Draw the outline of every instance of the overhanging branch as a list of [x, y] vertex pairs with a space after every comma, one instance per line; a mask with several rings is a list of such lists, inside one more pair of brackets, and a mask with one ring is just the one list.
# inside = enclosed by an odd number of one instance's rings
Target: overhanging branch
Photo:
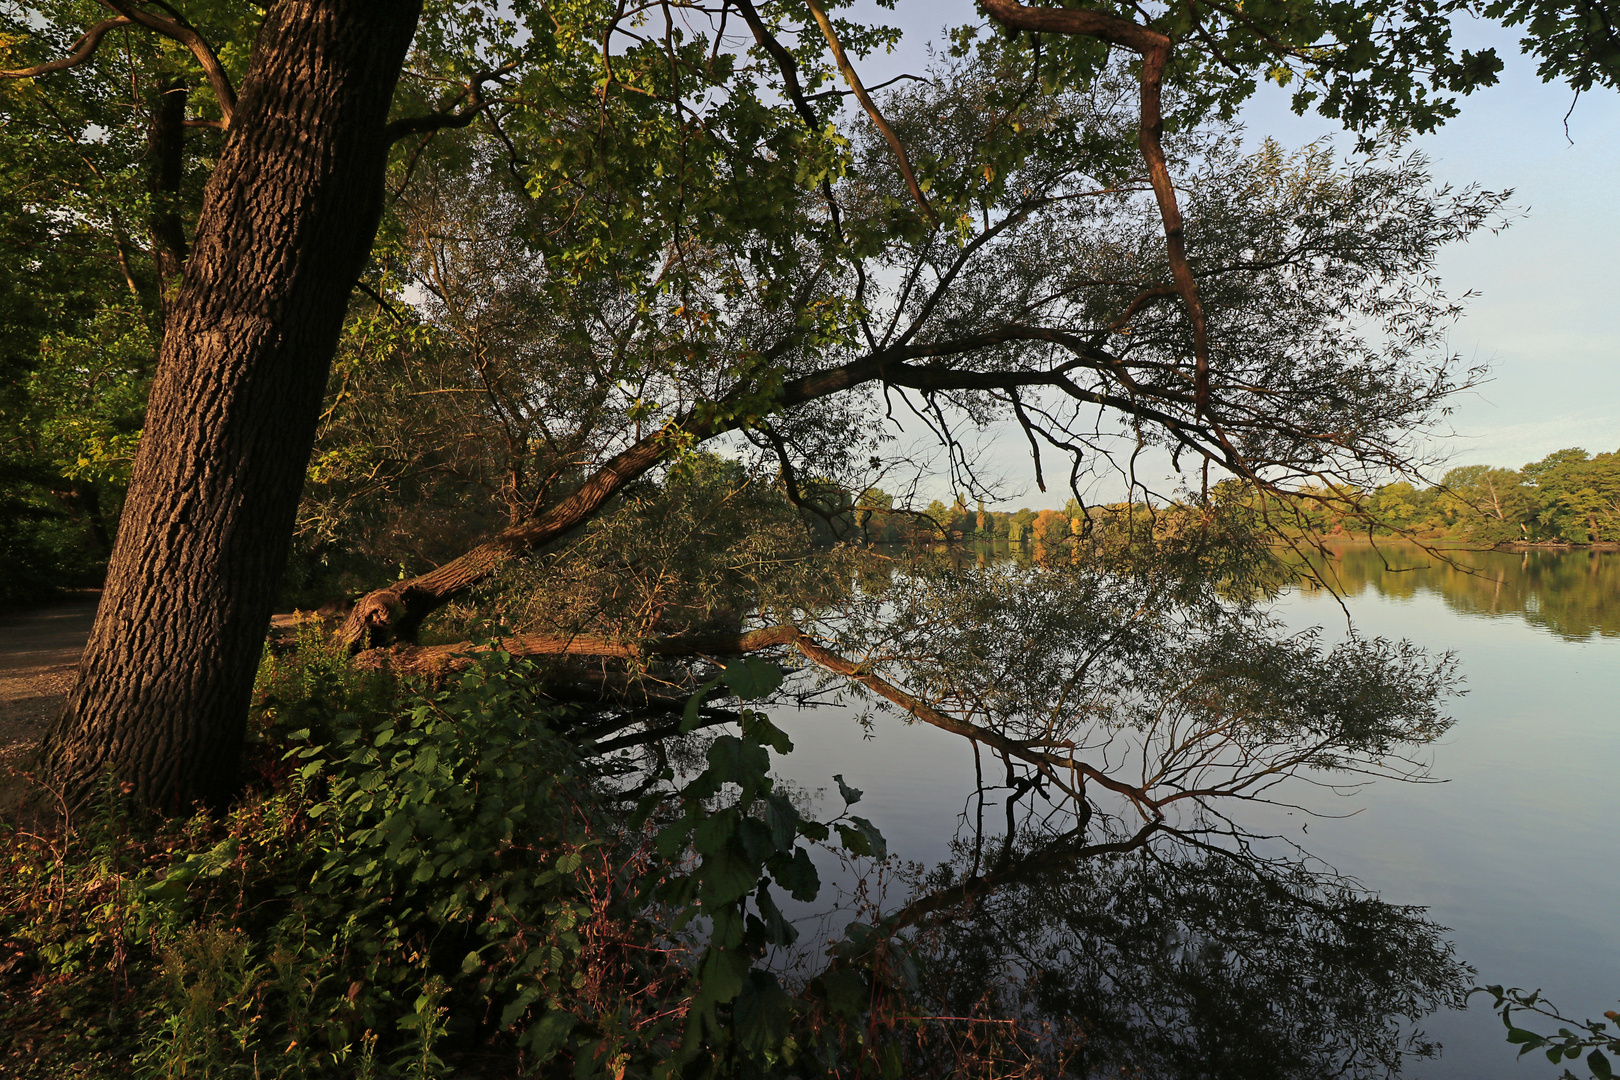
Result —
[[404, 118], [390, 122], [385, 128], [385, 137], [392, 142], [418, 134], [430, 134], [441, 130], [465, 128], [486, 108], [488, 103], [481, 92], [484, 84], [515, 68], [515, 61], [497, 69], [479, 73], [443, 104], [439, 111], [430, 115]]
[[792, 55], [775, 37], [763, 21], [751, 0], [732, 0], [754, 37], [756, 42], [775, 62], [783, 79], [784, 91], [807, 126], [813, 132], [819, 130], [820, 124], [811, 106], [805, 96], [798, 75], [797, 64]]
[[854, 94], [895, 155], [898, 167], [910, 193], [928, 221], [935, 222], [937, 217], [919, 185], [903, 144], [894, 130], [876, 106], [849, 60], [829, 19], [818, 0], [805, 0], [832, 53], [836, 64]]
[[[1168, 390], [1136, 387], [1123, 361], [1076, 335], [1039, 326], [1015, 325], [961, 338], [881, 350], [851, 362], [786, 382], [772, 404], [771, 411], [782, 411], [865, 384], [877, 382], [927, 391], [960, 390], [1012, 391], [1032, 387], [1051, 387], [1074, 399], [1120, 411], [1159, 424], [1187, 449], [1216, 460], [1246, 476], [1251, 471], [1211, 430], [1173, 414], [1172, 408], [1191, 410], [1192, 401]], [[753, 387], [744, 385], [724, 397], [685, 414], [611, 458], [572, 494], [536, 517], [507, 528], [473, 550], [425, 574], [373, 592], [356, 604], [341, 635], [352, 650], [410, 639], [425, 614], [490, 577], [513, 556], [557, 539], [583, 524], [628, 483], [655, 467], [674, 446], [749, 426], [761, 418], [758, 414], [730, 407], [739, 404]], [[942, 359], [1002, 344], [1037, 341], [1060, 345], [1074, 358], [1050, 369], [979, 372], [909, 362], [917, 360]], [[1129, 397], [1080, 388], [1068, 375], [1078, 367], [1107, 373], [1127, 387]]]
[[1162, 83], [1174, 43], [1168, 35], [1117, 16], [1090, 10], [1029, 7], [1012, 0], [979, 0], [982, 7], [994, 19], [1009, 29], [1092, 37], [1141, 55], [1139, 148], [1148, 167], [1149, 177], [1160, 212], [1171, 270], [1193, 328], [1198, 412], [1207, 416], [1210, 393], [1209, 359], [1206, 322], [1196, 283], [1186, 253], [1184, 226], [1163, 149]]

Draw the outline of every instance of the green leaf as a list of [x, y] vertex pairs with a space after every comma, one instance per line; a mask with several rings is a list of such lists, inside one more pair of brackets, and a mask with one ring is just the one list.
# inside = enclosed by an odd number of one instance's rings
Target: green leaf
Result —
[[870, 991], [863, 976], [856, 970], [840, 969], [823, 976], [821, 981], [829, 1009], [847, 1018], [855, 1018], [866, 1008], [870, 1000]]
[[667, 861], [675, 858], [685, 844], [693, 829], [693, 819], [689, 813], [663, 829], [655, 836], [655, 845], [661, 857]]
[[708, 945], [712, 948], [725, 949], [736, 949], [743, 944], [746, 931], [746, 922], [739, 905], [723, 905], [712, 911], [711, 928]]
[[1614, 1074], [1607, 1058], [1600, 1050], [1594, 1049], [1586, 1059], [1586, 1063], [1596, 1080], [1613, 1080]]
[[868, 820], [862, 817], [852, 815], [850, 820], [861, 832], [865, 838], [871, 855], [878, 860], [884, 860], [887, 855], [886, 841], [879, 830]]
[[798, 813], [787, 796], [779, 794], [770, 794], [765, 799], [765, 821], [771, 830], [773, 842], [778, 851], [791, 851], [799, 822]]
[[536, 1056], [535, 1065], [552, 1059], [563, 1045], [576, 1023], [576, 1018], [571, 1014], [557, 1009], [546, 1013], [541, 1019], [526, 1030], [520, 1041]]
[[742, 790], [741, 803], [746, 805], [767, 779], [770, 759], [764, 748], [729, 735], [718, 738], [708, 751], [709, 770], [718, 781], [736, 783]]
[[734, 1000], [742, 990], [751, 965], [747, 955], [731, 950], [710, 948], [706, 952], [699, 968], [699, 989], [696, 1002], [728, 1002]]
[[819, 822], [809, 820], [800, 822], [797, 828], [800, 835], [813, 842], [823, 842], [827, 840], [830, 834], [829, 826]]
[[745, 736], [754, 741], [770, 747], [780, 754], [786, 755], [793, 751], [793, 744], [787, 734], [778, 728], [762, 713], [752, 710], [744, 710], [742, 727]]
[[732, 903], [753, 890], [759, 879], [759, 868], [733, 846], [728, 845], [715, 856], [706, 856], [696, 873], [700, 882], [699, 896], [706, 909]]
[[662, 803], [665, 797], [662, 793], [654, 792], [642, 798], [631, 815], [628, 824], [630, 831], [639, 830]]
[[797, 939], [798, 931], [783, 915], [766, 885], [761, 885], [755, 896], [755, 901], [763, 920], [768, 940], [771, 944], [784, 947], [791, 946]]
[[750, 861], [756, 866], [760, 866], [779, 850], [776, 840], [776, 834], [767, 823], [751, 817], [744, 817], [738, 823], [736, 834], [744, 852]]
[[771, 973], [750, 970], [748, 978], [737, 998], [733, 1013], [733, 1020], [739, 1044], [756, 1059], [778, 1053], [786, 1038], [791, 1016], [791, 999]]
[[167, 878], [163, 881], [145, 887], [142, 891], [143, 898], [156, 901], [164, 901], [181, 899], [187, 895], [187, 890], [183, 881], [172, 881]]
[[504, 1008], [500, 1018], [499, 1027], [505, 1029], [517, 1020], [541, 994], [540, 987], [532, 985], [522, 989], [516, 998]]
[[721, 682], [721, 677], [717, 676], [701, 685], [687, 701], [679, 728], [680, 734], [687, 734], [698, 726], [701, 719], [700, 710], [709, 693]]
[[835, 774], [834, 779], [840, 791], [841, 796], [847, 805], [852, 805], [859, 802], [863, 794], [861, 790], [850, 787], [845, 782], [842, 774]]
[[776, 882], [788, 891], [795, 900], [806, 902], [814, 900], [819, 892], [819, 876], [805, 849], [796, 847], [791, 860], [785, 860], [781, 868], [773, 873]]
[[734, 807], [701, 819], [693, 831], [693, 846], [698, 853], [704, 855], [718, 855], [736, 834], [739, 815]]
[[766, 697], [777, 689], [783, 681], [783, 673], [776, 664], [757, 658], [748, 657], [734, 661], [720, 674], [729, 689], [741, 700], [756, 700]]

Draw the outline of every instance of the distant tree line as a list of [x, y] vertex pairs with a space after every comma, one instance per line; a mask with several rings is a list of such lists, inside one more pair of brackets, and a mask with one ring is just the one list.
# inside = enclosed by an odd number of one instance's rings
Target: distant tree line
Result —
[[1421, 539], [1452, 539], [1483, 543], [1532, 542], [1576, 543], [1620, 542], [1620, 452], [1592, 455], [1580, 448], [1562, 449], [1517, 470], [1479, 465], [1459, 467], [1445, 473], [1439, 484], [1421, 489], [1408, 482], [1393, 482], [1365, 492], [1302, 488], [1293, 508], [1299, 524], [1320, 535], [1406, 533]]
[[[1434, 485], [1422, 488], [1403, 480], [1367, 490], [1346, 487], [1302, 486], [1284, 508], [1290, 526], [1321, 536], [1394, 535], [1473, 542], [1620, 543], [1620, 451], [1593, 455], [1580, 448], [1562, 449], [1517, 470], [1475, 464], [1451, 469]], [[857, 496], [830, 488], [811, 503], [825, 515], [817, 534], [847, 535], [852, 524], [863, 538], [873, 543], [992, 542], [1057, 549], [1082, 532], [1098, 513], [1125, 509], [1121, 506], [1084, 506], [1071, 498], [1062, 509], [998, 511], [956, 495], [950, 504], [936, 498], [922, 510], [898, 509], [892, 496], [875, 487]]]
[[957, 493], [949, 505], [937, 498], [920, 510], [896, 508], [893, 497], [879, 488], [869, 488], [853, 501], [851, 510], [846, 511], [868, 542], [880, 543], [933, 542], [944, 540], [975, 542], [1002, 541], [1017, 544], [1059, 546], [1083, 530], [1089, 511], [1073, 498], [1061, 509], [998, 511], [987, 509], [981, 500], [969, 507], [965, 497]]

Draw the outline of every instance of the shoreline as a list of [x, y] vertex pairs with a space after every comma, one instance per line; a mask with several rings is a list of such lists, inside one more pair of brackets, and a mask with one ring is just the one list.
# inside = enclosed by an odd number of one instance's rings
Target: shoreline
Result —
[[1374, 547], [1383, 544], [1398, 544], [1461, 551], [1497, 551], [1521, 553], [1540, 551], [1571, 552], [1620, 552], [1620, 541], [1600, 541], [1581, 543], [1566, 541], [1504, 541], [1491, 544], [1474, 544], [1454, 538], [1430, 538], [1418, 539], [1396, 536], [1377, 537], [1329, 535], [1299, 538], [1326, 545], [1353, 545]]

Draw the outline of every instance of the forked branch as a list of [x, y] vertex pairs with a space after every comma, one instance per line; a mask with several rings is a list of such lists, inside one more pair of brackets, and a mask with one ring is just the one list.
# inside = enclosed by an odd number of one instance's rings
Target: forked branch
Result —
[[[1100, 406], [1159, 425], [1185, 450], [1213, 459], [1236, 472], [1246, 471], [1244, 464], [1215, 431], [1175, 415], [1189, 408], [1190, 399], [1174, 392], [1149, 392], [1135, 384], [1119, 358], [1070, 334], [1041, 327], [1016, 325], [965, 338], [885, 349], [840, 366], [790, 380], [777, 392], [772, 411], [785, 410], [871, 382], [928, 392], [965, 391], [1013, 392], [1022, 388], [1050, 387], [1079, 402]], [[448, 600], [492, 576], [514, 555], [557, 539], [582, 525], [625, 485], [657, 466], [677, 444], [696, 442], [755, 423], [759, 417], [727, 406], [744, 399], [752, 387], [744, 384], [706, 410], [672, 418], [668, 425], [615, 455], [565, 499], [533, 518], [509, 527], [475, 549], [427, 573], [371, 593], [356, 604], [342, 633], [343, 639], [354, 650], [412, 639], [421, 619]], [[1058, 345], [1073, 354], [1073, 359], [1048, 370], [981, 372], [908, 362], [944, 358], [1007, 343], [1039, 341]], [[1106, 373], [1126, 386], [1125, 394], [1103, 393], [1078, 386], [1070, 376], [1080, 368]]]
[[[223, 117], [221, 123], [203, 122], [209, 126], [228, 127], [236, 103], [236, 94], [228, 76], [212, 47], [184, 18], [171, 11], [172, 17], [167, 18], [152, 13], [127, 0], [102, 0], [103, 5], [117, 13], [116, 17], [95, 24], [77, 40], [67, 56], [27, 68], [0, 70], [0, 78], [30, 78], [69, 69], [87, 61], [94, 55], [108, 31], [137, 24], [187, 46], [202, 68], [218, 100]], [[199, 123], [188, 121], [188, 125]]]
[[516, 66], [514, 61], [497, 70], [483, 71], [476, 75], [436, 113], [424, 116], [403, 118], [389, 123], [384, 132], [390, 142], [418, 134], [428, 134], [441, 130], [465, 128], [486, 108], [488, 103], [482, 92], [484, 83], [492, 81]]
[[1162, 83], [1174, 41], [1165, 34], [1117, 16], [1090, 10], [1029, 7], [1012, 0], [980, 0], [981, 6], [993, 18], [1008, 29], [1092, 37], [1141, 55], [1139, 147], [1145, 161], [1163, 225], [1168, 259], [1177, 288], [1192, 324], [1195, 356], [1195, 392], [1198, 415], [1209, 416], [1210, 380], [1206, 322], [1197, 286], [1187, 259], [1183, 220], [1163, 149]]
[[813, 132], [819, 129], [820, 125], [814, 112], [804, 94], [798, 75], [797, 64], [792, 55], [771, 32], [750, 0], [732, 0], [754, 37], [756, 42], [775, 62], [783, 79], [784, 91], [809, 129]]
[[130, 21], [150, 29], [183, 45], [191, 52], [202, 68], [218, 101], [223, 117], [223, 126], [228, 127], [237, 102], [234, 87], [212, 47], [185, 19], [170, 9], [172, 17], [167, 18], [154, 14], [127, 0], [101, 0], [104, 5]]

